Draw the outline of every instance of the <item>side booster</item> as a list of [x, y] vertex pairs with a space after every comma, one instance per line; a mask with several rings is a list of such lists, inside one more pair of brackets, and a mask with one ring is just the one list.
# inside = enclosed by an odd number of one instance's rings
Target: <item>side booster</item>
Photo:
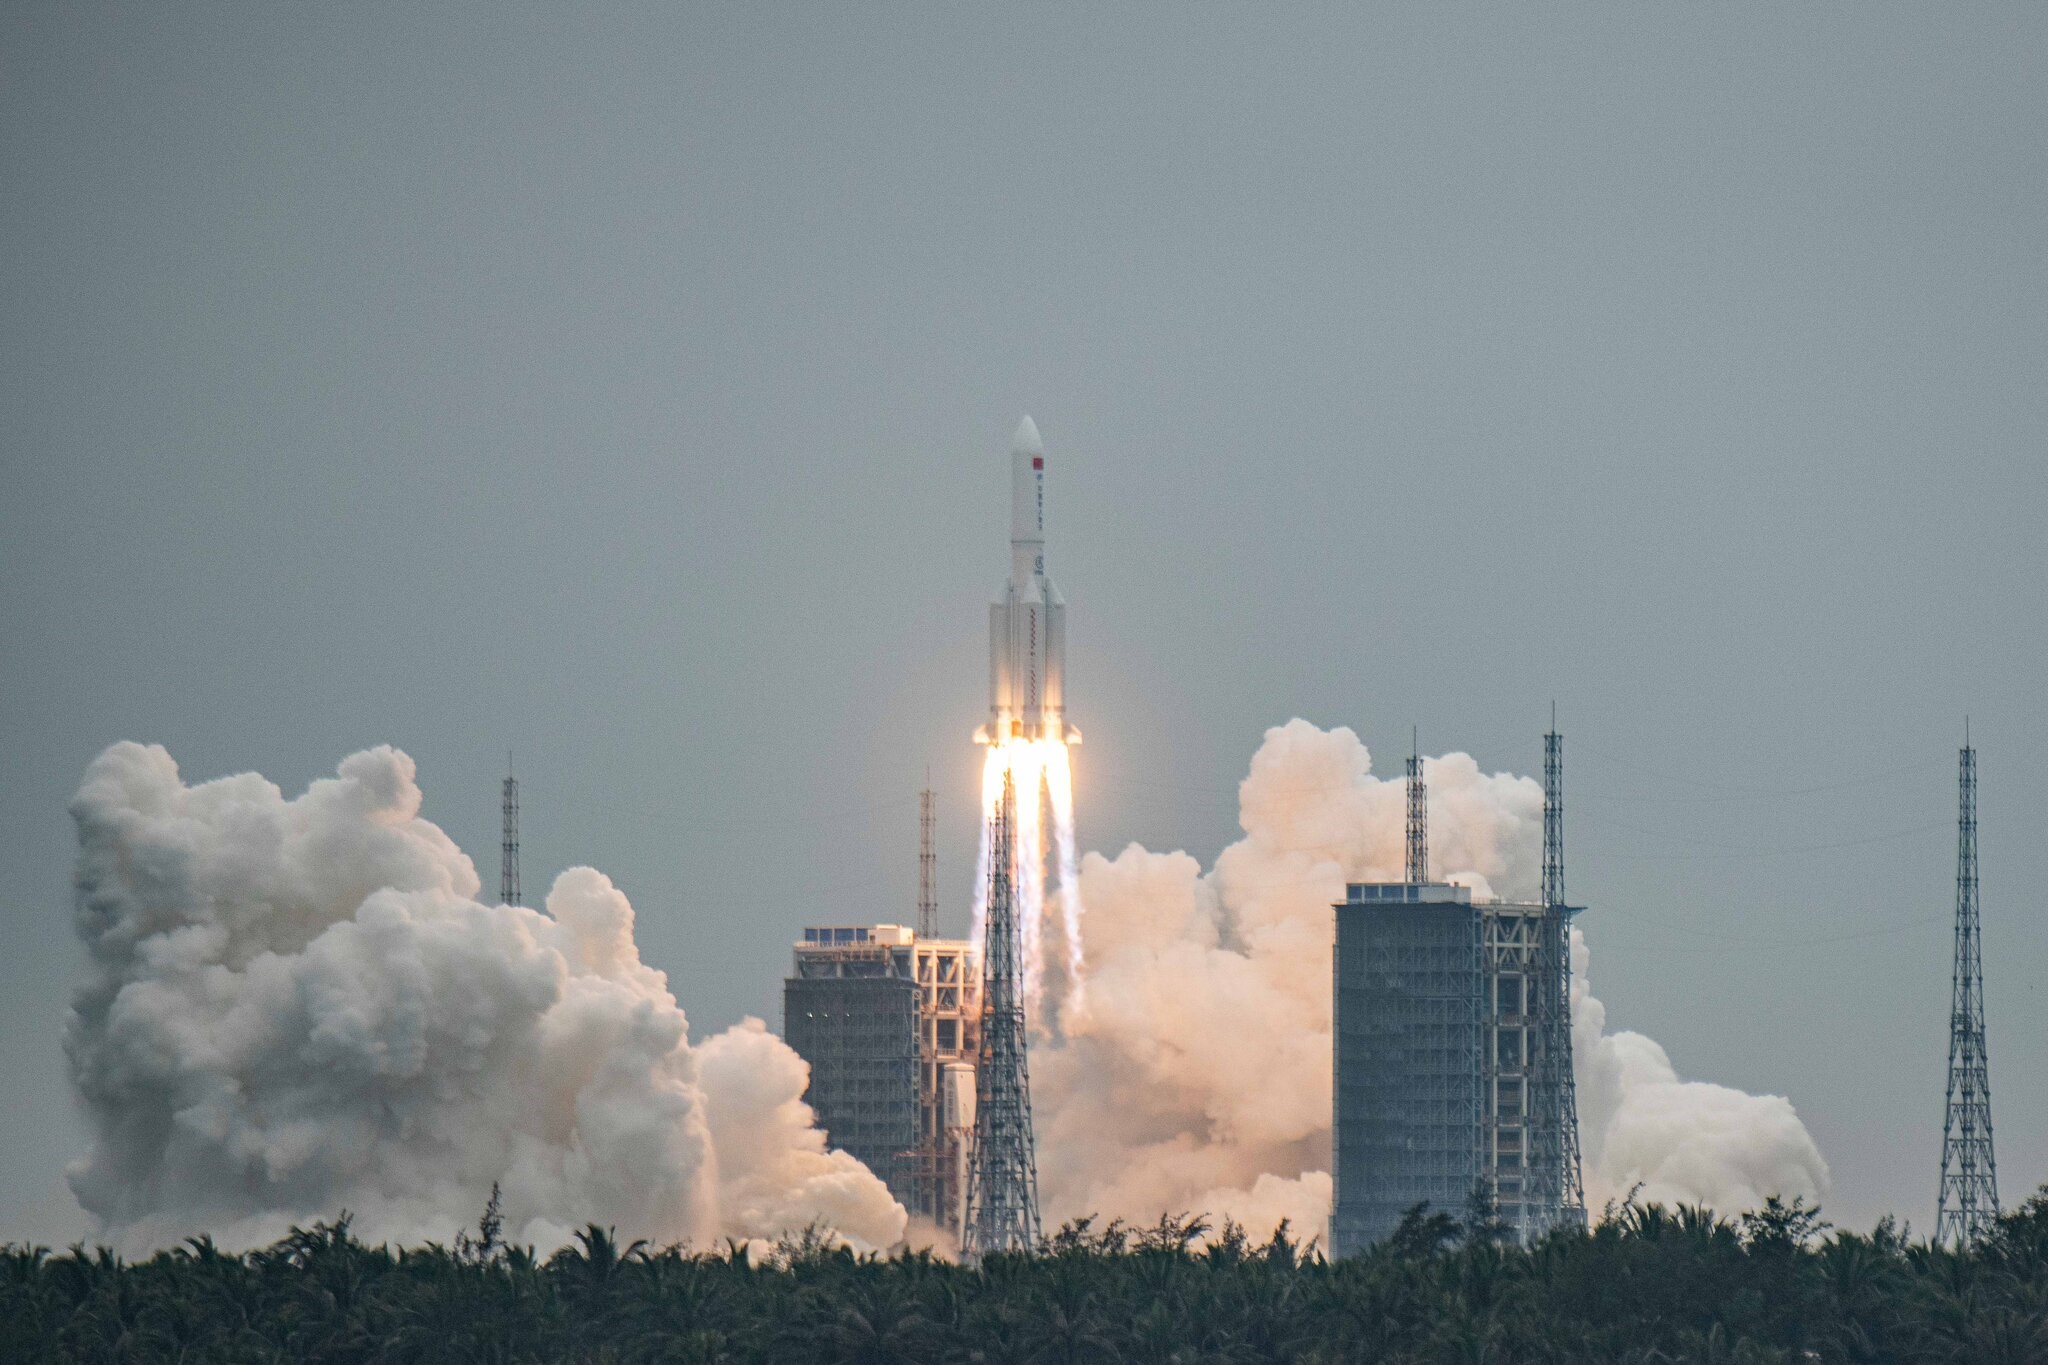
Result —
[[1064, 704], [1064, 600], [1045, 570], [1045, 458], [1040, 435], [1029, 415], [1017, 427], [1011, 454], [1011, 573], [1002, 597], [990, 609], [990, 719], [975, 735], [977, 743], [999, 743], [1012, 739], [1078, 742], [1081, 734], [1066, 724]]

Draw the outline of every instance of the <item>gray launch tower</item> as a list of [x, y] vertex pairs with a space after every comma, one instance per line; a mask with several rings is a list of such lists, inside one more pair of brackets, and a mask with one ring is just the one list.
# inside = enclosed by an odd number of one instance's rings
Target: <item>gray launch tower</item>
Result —
[[1481, 1195], [1518, 1240], [1529, 1243], [1560, 1227], [1584, 1227], [1584, 1209], [1570, 1035], [1570, 922], [1577, 909], [1564, 903], [1561, 738], [1546, 734], [1543, 897], [1537, 902], [1475, 901], [1468, 887], [1427, 880], [1427, 797], [1420, 755], [1409, 758], [1406, 882], [1351, 883], [1336, 910], [1333, 1250], [1345, 1256], [1385, 1237], [1417, 1202], [1456, 1215]]
[[1973, 1243], [1990, 1230], [1999, 1214], [1988, 1074], [1978, 897], [1976, 794], [1976, 754], [1967, 741], [1959, 756], [1958, 852], [1948, 1074], [1936, 1241], [1961, 1245]]
[[991, 830], [990, 885], [985, 925], [984, 976], [975, 1116], [969, 1165], [963, 1247], [972, 1256], [999, 1251], [1027, 1251], [1036, 1247], [1041, 1235], [1027, 1057], [1026, 1019], [1019, 989], [1019, 953], [1011, 877], [1013, 824], [1017, 791], [1006, 773], [1002, 799]]

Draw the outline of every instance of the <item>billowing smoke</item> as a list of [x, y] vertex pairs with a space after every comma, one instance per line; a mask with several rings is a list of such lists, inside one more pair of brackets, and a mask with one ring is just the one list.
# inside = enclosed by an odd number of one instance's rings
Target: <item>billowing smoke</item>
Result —
[[[1081, 864], [1088, 999], [1032, 1057], [1044, 1197], [1049, 1222], [1086, 1212], [1150, 1223], [1163, 1211], [1207, 1212], [1263, 1231], [1285, 1215], [1298, 1229], [1321, 1232], [1328, 1218], [1332, 1065], [1332, 909], [1348, 881], [1398, 880], [1404, 871], [1404, 784], [1372, 777], [1367, 749], [1348, 728], [1326, 732], [1298, 719], [1268, 732], [1240, 789], [1241, 838], [1205, 873], [1187, 853], [1153, 853], [1133, 844], [1111, 860], [1090, 853]], [[1588, 1196], [1595, 1205], [1644, 1181], [1645, 1196], [1747, 1209], [1770, 1193], [1822, 1195], [1827, 1167], [1787, 1101], [1678, 1079], [1660, 1047], [1637, 1033], [1604, 1034], [1604, 1008], [1585, 988], [1585, 942], [1575, 935], [1575, 1030]], [[1473, 758], [1456, 752], [1428, 762], [1432, 873], [1487, 895], [1535, 898], [1540, 871], [1541, 785], [1527, 777], [1482, 774]]]
[[356, 754], [295, 800], [253, 773], [187, 787], [164, 749], [122, 743], [94, 761], [71, 808], [80, 834], [76, 924], [90, 954], [90, 978], [76, 995], [65, 1042], [73, 1079], [92, 1128], [92, 1148], [69, 1172], [76, 1198], [124, 1246], [149, 1247], [207, 1231], [228, 1246], [264, 1242], [297, 1223], [353, 1210], [361, 1233], [376, 1239], [445, 1241], [476, 1217], [493, 1182], [501, 1184], [507, 1235], [548, 1248], [591, 1220], [662, 1241], [769, 1237], [816, 1221], [869, 1248], [897, 1242], [906, 1217], [878, 1179], [845, 1153], [828, 1152], [803, 1103], [806, 1064], [753, 1019], [695, 1046], [663, 974], [640, 962], [628, 899], [599, 872], [577, 867], [557, 878], [544, 911], [480, 904], [474, 865], [420, 810], [413, 761], [388, 746]]
[[1605, 1032], [1605, 1007], [1587, 988], [1588, 953], [1582, 932], [1573, 930], [1573, 1033], [1589, 1199], [1594, 1203], [1625, 1196], [1640, 1185], [1639, 1200], [1669, 1204], [1703, 1202], [1724, 1211], [1756, 1208], [1771, 1194], [1819, 1199], [1828, 1189], [1830, 1172], [1788, 1098], [1753, 1095], [1708, 1082], [1680, 1080], [1663, 1047], [1639, 1032]]

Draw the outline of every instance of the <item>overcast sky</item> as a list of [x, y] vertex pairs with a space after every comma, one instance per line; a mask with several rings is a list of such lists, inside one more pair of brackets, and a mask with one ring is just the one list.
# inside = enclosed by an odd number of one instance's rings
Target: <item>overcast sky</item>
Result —
[[579, 861], [612, 874], [639, 908], [639, 939], [701, 1031], [778, 1008], [789, 941], [804, 922], [902, 920], [914, 913], [916, 792], [927, 765], [940, 792], [944, 916], [965, 926], [989, 599], [1007, 571], [1007, 436], [1028, 410], [1048, 446], [1049, 565], [1067, 595], [1082, 844], [1216, 851], [1235, 831], [1235, 786], [1264, 729], [1295, 716], [1354, 727], [1395, 770], [1408, 740], [1533, 772], [1553, 697], [1567, 741], [1569, 869], [1610, 1020], [1663, 1041], [1682, 1074], [1791, 1096], [1834, 1168], [1833, 1217], [1861, 1227], [1889, 1208], [1932, 1229], [1945, 1063], [1956, 751], [1967, 712], [1981, 753], [1983, 892], [1994, 1116], [2007, 1203], [2048, 1179], [2048, 945], [2042, 932], [2048, 372], [2048, 11], [2038, 6], [1280, 7], [145, 5], [7, 4], [0, 31], [0, 1239], [81, 1235], [60, 1171], [80, 1145], [57, 1040], [81, 953], [70, 927], [68, 796], [107, 742], [161, 741], [193, 780], [256, 768], [294, 794], [354, 749], [389, 740], [418, 759], [428, 810], [496, 881], [497, 783], [511, 748], [524, 784], [527, 894]]

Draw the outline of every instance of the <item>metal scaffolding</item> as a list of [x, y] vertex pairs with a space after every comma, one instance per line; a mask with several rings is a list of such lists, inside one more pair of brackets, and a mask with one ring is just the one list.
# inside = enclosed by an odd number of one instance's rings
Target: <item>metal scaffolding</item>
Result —
[[1935, 1241], [1960, 1245], [1974, 1242], [1990, 1230], [2000, 1213], [1992, 1129], [1983, 991], [1978, 890], [1975, 749], [1969, 745], [1967, 740], [1959, 755], [1958, 851], [1948, 1075]]
[[1485, 1079], [1479, 1178], [1487, 1183], [1498, 1218], [1522, 1241], [1532, 1240], [1555, 1221], [1559, 1186], [1554, 1069], [1544, 1043], [1549, 979], [1545, 928], [1549, 915], [1542, 906], [1498, 905], [1480, 909], [1485, 956], [1482, 992], [1486, 1007], [1486, 1025], [1481, 1056]]
[[1020, 992], [1018, 934], [1012, 890], [1012, 835], [1017, 795], [1012, 778], [1006, 772], [1001, 802], [991, 827], [990, 882], [984, 941], [984, 978], [973, 1139], [969, 1167], [963, 1247], [971, 1255], [1036, 1248], [1041, 1236], [1028, 1071], [1026, 1021]]
[[913, 1179], [906, 1206], [959, 1236], [964, 1212], [968, 1153], [971, 1146], [981, 1011], [981, 976], [976, 955], [964, 940], [919, 940], [915, 948], [916, 979], [920, 993], [918, 1083], [919, 1144], [908, 1156]]
[[957, 1233], [960, 1226], [974, 1103], [974, 1071], [981, 1016], [981, 980], [977, 957], [964, 940], [921, 939], [908, 925], [807, 926], [793, 948], [791, 975], [784, 982], [784, 1039], [811, 1067], [805, 1098], [831, 1145], [851, 1152], [886, 1182], [907, 1209]]

